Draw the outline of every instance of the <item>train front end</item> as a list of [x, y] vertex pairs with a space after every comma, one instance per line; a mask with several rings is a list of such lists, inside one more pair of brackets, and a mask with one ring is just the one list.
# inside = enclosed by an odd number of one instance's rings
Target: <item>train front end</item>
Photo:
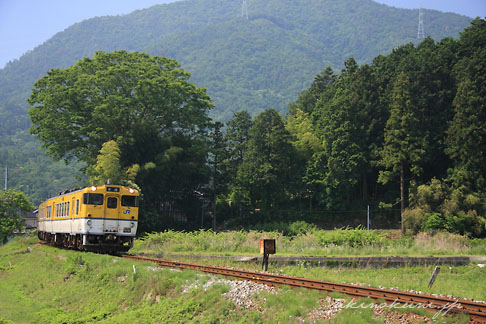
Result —
[[77, 228], [82, 237], [82, 246], [84, 250], [107, 251], [128, 251], [133, 245], [138, 225], [138, 217], [139, 195], [138, 191], [134, 189], [117, 185], [90, 186], [83, 190], [82, 201], [80, 212], [82, 216]]

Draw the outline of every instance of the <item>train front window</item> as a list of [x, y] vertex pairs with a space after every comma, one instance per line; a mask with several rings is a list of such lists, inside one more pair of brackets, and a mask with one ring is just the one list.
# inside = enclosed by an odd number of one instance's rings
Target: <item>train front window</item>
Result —
[[138, 207], [138, 197], [136, 196], [128, 196], [124, 195], [123, 197], [122, 195], [121, 204], [122, 206], [131, 207]]
[[103, 194], [87, 193], [86, 192], [83, 196], [83, 202], [84, 204], [95, 205], [103, 205]]
[[117, 198], [111, 197], [107, 199], [107, 208], [109, 208], [113, 209], [117, 208]]

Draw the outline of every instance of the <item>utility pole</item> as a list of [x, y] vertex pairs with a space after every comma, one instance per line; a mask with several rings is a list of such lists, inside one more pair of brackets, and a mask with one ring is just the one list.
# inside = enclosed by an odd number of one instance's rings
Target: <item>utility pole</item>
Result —
[[4, 189], [7, 190], [8, 188], [8, 168], [6, 165], [5, 170], [5, 182]]

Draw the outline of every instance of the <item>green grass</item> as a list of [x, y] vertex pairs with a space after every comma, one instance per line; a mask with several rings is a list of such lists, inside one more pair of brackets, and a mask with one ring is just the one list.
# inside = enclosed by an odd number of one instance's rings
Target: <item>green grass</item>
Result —
[[[486, 268], [481, 268], [474, 264], [463, 266], [451, 266], [443, 265], [432, 287], [428, 288], [429, 279], [435, 267], [431, 266], [398, 267], [394, 268], [366, 268], [360, 269], [354, 268], [320, 267], [308, 267], [304, 265], [290, 266], [279, 266], [271, 263], [271, 255], [269, 269], [270, 272], [340, 283], [359, 283], [373, 287], [398, 288], [402, 290], [411, 290], [469, 298], [480, 300], [486, 300], [486, 291], [483, 285], [478, 283], [486, 282]], [[261, 271], [261, 263], [254, 262], [248, 263], [214, 259], [204, 259], [194, 260], [190, 258], [180, 258], [180, 261], [194, 262], [200, 264], [207, 264], [228, 266], [257, 271]]]
[[[183, 293], [183, 287], [206, 280], [194, 271], [178, 271], [156, 268], [152, 263], [136, 262], [111, 256], [58, 249], [38, 245], [35, 237], [19, 237], [0, 248], [0, 323], [96, 323], [294, 323], [298, 320], [308, 321], [307, 315], [319, 306], [319, 301], [326, 297], [325, 293], [300, 289], [280, 288], [278, 295], [264, 292], [254, 298], [258, 306], [247, 310], [237, 309], [233, 303], [222, 295], [230, 288], [225, 285], [214, 285], [205, 290], [201, 287]], [[339, 282], [359, 282], [377, 286], [396, 287], [486, 300], [486, 292], [480, 283], [486, 282], [486, 268], [480, 268], [475, 265], [452, 267], [443, 266], [433, 287], [429, 290], [426, 286], [433, 267], [413, 267], [381, 269], [309, 268], [302, 266], [278, 268], [270, 263], [270, 271], [311, 278]], [[201, 233], [185, 233], [153, 234], [153, 238], [138, 242], [138, 252], [145, 251], [140, 247], [149, 246], [154, 250], [167, 251], [163, 244], [189, 247], [196, 241], [201, 246], [198, 251], [218, 250], [222, 241], [212, 242], [214, 238], [221, 240], [231, 249], [231, 245], [239, 245], [234, 251], [255, 249], [253, 242], [262, 234], [252, 233], [252, 242], [247, 241], [249, 234], [244, 232], [228, 233], [223, 235], [205, 231]], [[378, 323], [384, 320], [375, 317], [369, 309], [344, 309], [331, 323]], [[200, 260], [196, 262], [227, 265], [260, 270], [261, 264], [229, 262], [224, 260]], [[294, 239], [284, 238], [291, 252], [291, 243]], [[343, 295], [333, 293], [331, 297], [341, 298]], [[174, 236], [181, 240], [176, 243]]]
[[[0, 323], [59, 323], [73, 324], [90, 323], [277, 323], [293, 323], [296, 316], [306, 316], [307, 312], [318, 304], [322, 294], [300, 290], [284, 289], [282, 294], [263, 293], [255, 297], [258, 307], [254, 309], [237, 309], [231, 301], [222, 295], [229, 290], [228, 286], [219, 284], [206, 288], [196, 288], [184, 293], [182, 287], [206, 280], [194, 271], [175, 271], [171, 269], [159, 268], [150, 263], [132, 261], [111, 256], [58, 249], [47, 246], [36, 246], [37, 239], [22, 237], [0, 247]], [[31, 248], [31, 252], [26, 253], [27, 246]], [[291, 302], [292, 308], [286, 307]]]
[[462, 255], [486, 255], [486, 239], [478, 239], [472, 240], [459, 235], [439, 232], [434, 235], [422, 233], [414, 237], [409, 236], [401, 237], [394, 232], [358, 229], [341, 229], [330, 231], [313, 229], [308, 232], [288, 236], [278, 232], [243, 231], [221, 232], [206, 231], [182, 232], [170, 231], [149, 234], [136, 241], [131, 253], [144, 253], [160, 255], [169, 254], [189, 254], [193, 253], [202, 254], [235, 255], [257, 255], [259, 251], [259, 240], [263, 238], [272, 238], [277, 240], [277, 255], [286, 256], [290, 255], [303, 256], [435, 256]]

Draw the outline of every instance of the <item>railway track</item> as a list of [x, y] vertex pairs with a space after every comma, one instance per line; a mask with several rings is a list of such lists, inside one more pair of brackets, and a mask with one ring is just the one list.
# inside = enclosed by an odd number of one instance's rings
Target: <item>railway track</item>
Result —
[[486, 323], [486, 304], [467, 300], [433, 296], [414, 293], [366, 287], [349, 284], [337, 283], [291, 276], [236, 269], [228, 267], [204, 265], [193, 264], [189, 263], [170, 260], [146, 257], [124, 255], [121, 257], [139, 261], [150, 261], [160, 266], [183, 269], [191, 269], [213, 274], [217, 274], [260, 283], [272, 286], [282, 285], [327, 291], [328, 292], [340, 292], [355, 297], [367, 297], [376, 300], [385, 300], [388, 304], [403, 305], [404, 304], [434, 310], [443, 314], [452, 313], [468, 313], [472, 323]]

